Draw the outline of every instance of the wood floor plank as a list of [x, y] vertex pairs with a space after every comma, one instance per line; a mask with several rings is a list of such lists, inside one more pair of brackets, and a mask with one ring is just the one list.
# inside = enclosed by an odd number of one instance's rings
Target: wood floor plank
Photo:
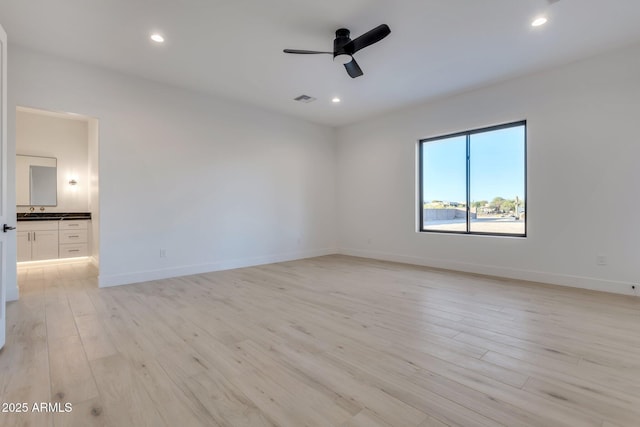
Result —
[[208, 425], [215, 426], [215, 421], [209, 412], [202, 405], [186, 396], [175, 384], [162, 366], [154, 360], [152, 355], [149, 355], [149, 359], [143, 363], [132, 366], [132, 370], [138, 379], [144, 386], [152, 403], [168, 426], [176, 426], [183, 425], [187, 426]]
[[78, 334], [73, 314], [66, 298], [60, 301], [56, 295], [56, 301], [46, 305], [47, 336], [50, 341], [59, 338], [63, 338], [71, 336], [77, 336]]
[[275, 353], [250, 341], [246, 341], [236, 344], [236, 348], [240, 349], [250, 363], [254, 364], [258, 370], [265, 372], [268, 378], [276, 383], [284, 385], [291, 390], [295, 390], [295, 400], [299, 401], [301, 405], [307, 405], [312, 409], [323, 415], [332, 425], [340, 425], [350, 418], [363, 407], [351, 404], [348, 400], [324, 387], [319, 382], [308, 376], [299, 375], [299, 371], [293, 366], [278, 359]]
[[631, 425], [636, 422], [640, 421], [640, 407], [630, 404], [621, 398], [605, 395], [593, 390], [578, 387], [555, 380], [549, 379], [542, 379], [531, 377], [522, 389], [555, 401], [562, 401], [567, 405], [591, 414], [595, 417], [604, 418], [615, 418], [621, 421], [626, 425]]
[[487, 351], [492, 350], [496, 352], [525, 360], [530, 360], [541, 361], [552, 364], [554, 360], [568, 364], [578, 365], [580, 358], [552, 351], [534, 351], [517, 346], [509, 345], [494, 341], [467, 333], [461, 333], [453, 339], [470, 345], [477, 346], [482, 345]]
[[263, 372], [255, 370], [235, 378], [233, 382], [265, 415], [269, 419], [279, 426], [292, 427], [303, 425], [311, 427], [320, 426], [333, 426], [332, 422], [307, 404], [302, 405], [296, 399], [295, 390], [275, 382]]
[[357, 379], [350, 370], [338, 369], [327, 360], [319, 355], [306, 355], [286, 347], [277, 348], [279, 353], [298, 369], [328, 389], [333, 390], [340, 395], [352, 400], [362, 407], [368, 408], [385, 421], [402, 425], [415, 425], [426, 418], [426, 414], [413, 406], [388, 394], [385, 390]]
[[[439, 407], [431, 407], [424, 411], [457, 425], [464, 425], [484, 419], [486, 424], [498, 424], [513, 426], [527, 426], [531, 425], [546, 426], [547, 424], [541, 420], [537, 422], [538, 416], [485, 393], [457, 382], [455, 376], [457, 372], [480, 379], [484, 378], [465, 369], [456, 369], [455, 364], [446, 369], [448, 362], [432, 358], [425, 365], [439, 374], [428, 372], [412, 361], [416, 359], [408, 355], [410, 359], [382, 354], [375, 361], [360, 352], [358, 357], [353, 357], [347, 349], [338, 349], [338, 351], [325, 355], [341, 364], [349, 364], [363, 380], [376, 385], [395, 397], [422, 409], [427, 399], [430, 403], [442, 402]], [[429, 381], [415, 381], [416, 377], [426, 376]], [[454, 402], [464, 402], [464, 407], [456, 407]], [[460, 419], [466, 413], [472, 421]], [[455, 372], [446, 374], [453, 367]], [[359, 359], [364, 363], [353, 363]]]
[[605, 397], [608, 396], [617, 400], [619, 404], [630, 406], [640, 407], [640, 384], [634, 382], [622, 377], [579, 366], [570, 366], [558, 364], [550, 365], [528, 363], [515, 358], [490, 351], [482, 359], [497, 365], [510, 369], [519, 371], [531, 376], [536, 376], [540, 378], [558, 380], [565, 384], [570, 385], [599, 394]]
[[53, 416], [54, 427], [105, 427], [109, 425], [107, 420], [103, 413], [103, 404], [100, 398], [96, 397], [85, 401], [73, 404], [71, 412], [59, 413], [54, 413]]
[[264, 413], [234, 384], [222, 375], [214, 371], [210, 371], [205, 374], [187, 378], [177, 377], [174, 380], [184, 395], [200, 406], [210, 414], [214, 421], [211, 425], [218, 425], [222, 427], [272, 427], [277, 425]]
[[387, 423], [383, 420], [379, 418], [376, 414], [369, 410], [365, 408], [360, 411], [353, 417], [344, 424], [343, 423], [342, 427], [390, 427], [391, 425]]
[[93, 360], [112, 355], [118, 352], [101, 320], [97, 314], [89, 314], [74, 318], [88, 360]]
[[[31, 402], [50, 401], [50, 383], [48, 349], [46, 338], [37, 336], [32, 339], [19, 339], [15, 337], [8, 338], [4, 349], [0, 352], [0, 393], [7, 399], [15, 392], [21, 395], [28, 395]], [[18, 400], [3, 400], [3, 402], [18, 402]]]
[[168, 426], [158, 411], [144, 386], [134, 373], [130, 361], [119, 354], [91, 361], [91, 368], [102, 398], [104, 415], [108, 420], [109, 425], [118, 426]]
[[80, 338], [76, 335], [62, 338], [53, 339], [49, 341], [49, 358], [51, 382], [51, 394], [53, 402], [68, 403], [78, 403], [90, 399], [98, 397], [98, 391]]
[[437, 419], [438, 418], [429, 417], [429, 418], [419, 425], [418, 427], [450, 427], [449, 425]]
[[83, 283], [79, 285], [79, 289], [68, 293], [68, 299], [71, 310], [74, 317], [79, 317], [81, 316], [95, 314], [95, 309], [88, 295], [83, 289], [87, 286]]

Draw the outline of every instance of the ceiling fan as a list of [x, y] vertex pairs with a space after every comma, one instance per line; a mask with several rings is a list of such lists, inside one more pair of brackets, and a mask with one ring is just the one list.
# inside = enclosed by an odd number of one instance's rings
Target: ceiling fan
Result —
[[290, 49], [284, 49], [284, 53], [299, 54], [332, 54], [335, 61], [344, 64], [346, 70], [350, 77], [355, 78], [363, 75], [362, 71], [355, 59], [353, 58], [353, 54], [362, 49], [378, 42], [390, 34], [390, 29], [385, 23], [369, 31], [353, 40], [350, 37], [350, 30], [343, 28], [336, 30], [336, 37], [334, 41], [334, 48], [333, 52]]

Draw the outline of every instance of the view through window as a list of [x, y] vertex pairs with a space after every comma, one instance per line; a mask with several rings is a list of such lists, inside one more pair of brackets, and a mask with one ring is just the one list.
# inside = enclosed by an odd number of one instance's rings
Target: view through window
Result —
[[522, 236], [526, 236], [526, 121], [469, 131], [420, 141], [420, 204], [421, 231]]

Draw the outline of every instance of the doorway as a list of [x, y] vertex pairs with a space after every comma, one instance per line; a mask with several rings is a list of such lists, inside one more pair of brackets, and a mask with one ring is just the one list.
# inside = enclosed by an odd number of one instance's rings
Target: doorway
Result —
[[18, 286], [28, 281], [29, 276], [40, 275], [47, 271], [52, 273], [59, 269], [81, 269], [95, 272], [96, 278], [99, 270], [100, 207], [99, 200], [99, 124], [96, 118], [74, 113], [56, 112], [27, 107], [16, 107], [16, 194]]

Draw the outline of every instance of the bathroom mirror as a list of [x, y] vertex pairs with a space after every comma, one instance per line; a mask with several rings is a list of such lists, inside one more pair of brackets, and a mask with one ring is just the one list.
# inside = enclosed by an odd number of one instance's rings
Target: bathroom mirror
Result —
[[17, 155], [16, 158], [16, 186], [17, 184], [16, 202], [17, 206], [57, 206], [57, 158]]

